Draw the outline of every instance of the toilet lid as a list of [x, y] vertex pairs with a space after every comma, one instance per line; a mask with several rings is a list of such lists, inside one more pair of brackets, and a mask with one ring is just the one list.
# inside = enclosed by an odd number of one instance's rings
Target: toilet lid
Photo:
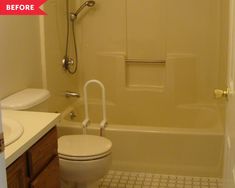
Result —
[[108, 139], [103, 137], [92, 135], [65, 135], [67, 136], [63, 136], [58, 139], [58, 151], [59, 155], [63, 156], [79, 158], [87, 158], [97, 156], [102, 156], [107, 153], [110, 152], [112, 146], [112, 142]]

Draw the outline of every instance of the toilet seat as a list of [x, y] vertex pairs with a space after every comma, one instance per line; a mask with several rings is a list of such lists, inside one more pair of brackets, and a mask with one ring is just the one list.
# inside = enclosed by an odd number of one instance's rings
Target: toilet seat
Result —
[[102, 155], [89, 156], [85, 157], [74, 156], [70, 156], [66, 155], [58, 154], [60, 159], [75, 161], [86, 161], [99, 159], [107, 156], [107, 155], [111, 154], [111, 151], [108, 152]]
[[110, 154], [111, 154], [111, 152], [112, 142], [108, 139], [103, 137], [92, 135], [65, 135], [67, 136], [63, 136], [58, 139], [58, 150], [59, 158], [66, 160], [81, 161], [95, 160], [96, 159], [102, 158]]

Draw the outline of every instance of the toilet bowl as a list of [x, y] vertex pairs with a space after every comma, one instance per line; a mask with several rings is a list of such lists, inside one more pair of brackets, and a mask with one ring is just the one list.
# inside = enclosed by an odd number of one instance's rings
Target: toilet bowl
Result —
[[59, 138], [58, 141], [58, 150], [60, 167], [61, 175], [61, 179], [69, 184], [73, 184], [75, 188], [76, 187], [82, 188], [89, 187], [94, 187], [94, 183], [105, 175], [109, 169], [111, 162], [111, 154], [112, 142], [108, 139], [103, 137], [92, 135], [67, 135]]

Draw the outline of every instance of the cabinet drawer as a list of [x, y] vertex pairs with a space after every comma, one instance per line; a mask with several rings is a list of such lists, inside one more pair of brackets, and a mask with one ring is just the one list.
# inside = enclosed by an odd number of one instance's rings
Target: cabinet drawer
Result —
[[49, 164], [36, 178], [31, 184], [31, 188], [58, 188], [60, 187], [59, 174], [59, 162], [58, 157], [55, 157]]
[[54, 128], [50, 131], [34, 145], [29, 149], [27, 153], [28, 157], [29, 167], [29, 175], [31, 179], [38, 175], [41, 170], [45, 168], [45, 167], [50, 161], [53, 157], [57, 155], [57, 132], [56, 128]]

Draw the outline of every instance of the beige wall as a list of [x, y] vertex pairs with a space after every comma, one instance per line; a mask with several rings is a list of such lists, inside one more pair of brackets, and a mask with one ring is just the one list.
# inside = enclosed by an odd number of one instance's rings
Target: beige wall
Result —
[[[41, 17], [41, 24], [38, 16], [0, 16], [0, 23], [1, 27], [0, 38], [1, 43], [0, 48], [0, 99], [5, 97], [13, 93], [28, 87], [38, 87], [36, 88], [46, 87], [51, 92], [51, 96], [49, 100], [49, 111], [62, 111], [69, 104], [74, 101], [64, 97], [65, 90], [78, 91], [78, 81], [79, 77], [78, 74], [72, 76], [68, 74], [62, 69], [61, 63], [64, 55], [66, 26], [65, 19], [65, 1], [55, 0], [50, 0], [43, 6], [48, 15]], [[45, 58], [41, 56], [45, 54]], [[39, 45], [41, 41], [42, 46]]]
[[[78, 91], [78, 83], [79, 75], [77, 74], [72, 76], [68, 74], [62, 69], [61, 63], [64, 55], [66, 26], [65, 19], [65, 1], [57, 0], [50, 0], [43, 6], [48, 15], [40, 18], [40, 22], [38, 16], [0, 16], [0, 23], [1, 27], [0, 34], [0, 99], [1, 99], [13, 93], [28, 87], [34, 87], [38, 88], [45, 87], [51, 92], [51, 96], [49, 100], [49, 111], [62, 111], [69, 104], [75, 101], [64, 98], [64, 94], [65, 90]], [[42, 46], [39, 45], [41, 41]], [[42, 55], [45, 55], [45, 59]]]
[[0, 89], [0, 99], [1, 99], [15, 92], [23, 89], [29, 87], [35, 87], [39, 88], [42, 87], [41, 69], [40, 46], [39, 30], [38, 17], [36, 16], [0, 16], [0, 23], [1, 27], [0, 32]]

